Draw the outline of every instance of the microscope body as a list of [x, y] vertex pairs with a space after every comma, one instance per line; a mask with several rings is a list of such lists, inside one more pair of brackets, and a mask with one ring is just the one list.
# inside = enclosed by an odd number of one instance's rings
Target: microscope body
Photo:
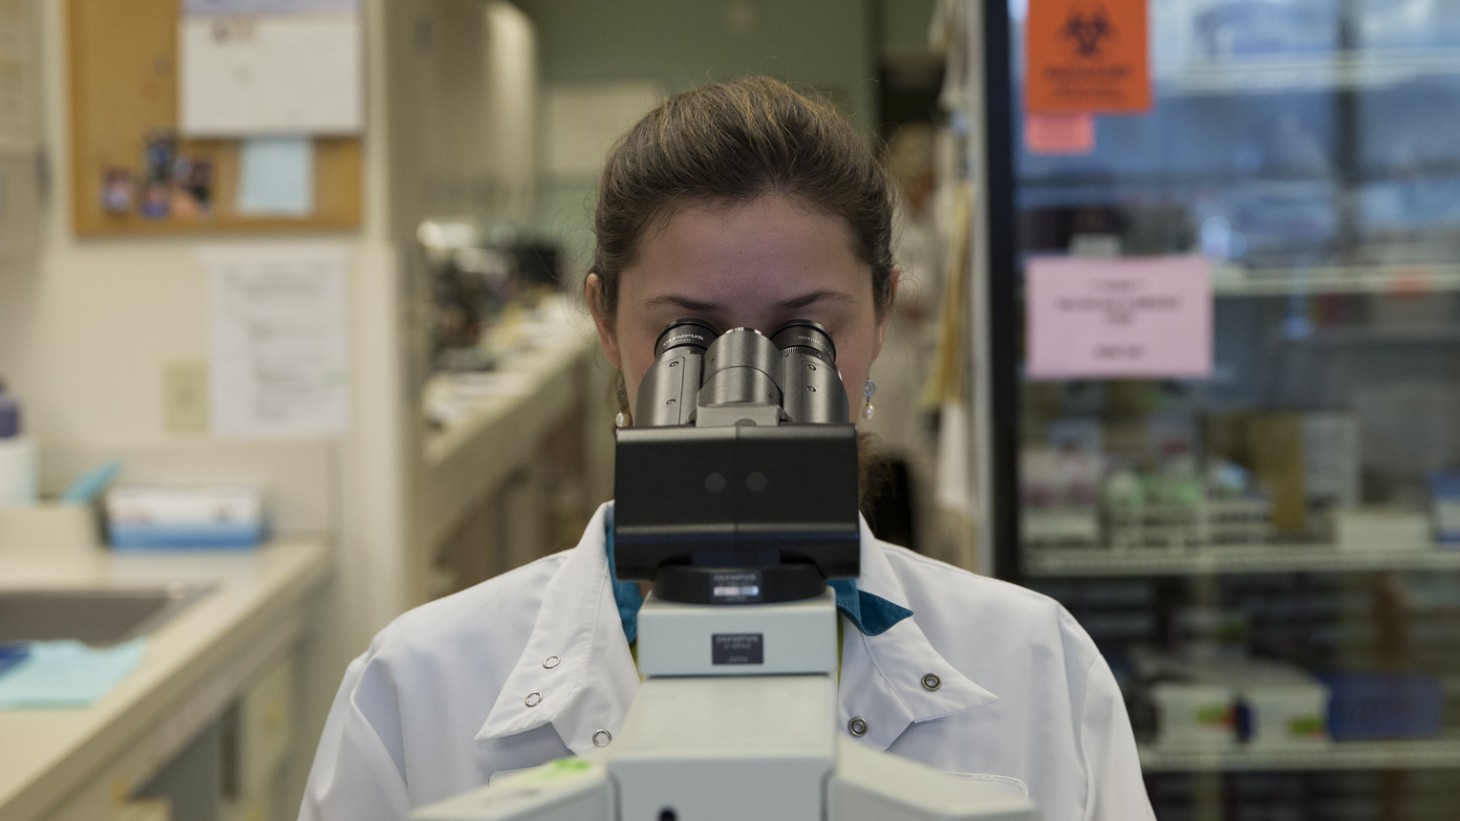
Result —
[[769, 337], [747, 328], [724, 333], [690, 319], [673, 324], [660, 336], [655, 362], [639, 391], [636, 427], [619, 431], [616, 452], [614, 544], [618, 578], [653, 583], [638, 617], [637, 663], [643, 679], [620, 733], [597, 757], [553, 762], [415, 811], [413, 821], [986, 821], [1037, 821], [1033, 804], [991, 783], [961, 780], [912, 761], [867, 748], [836, 731], [839, 652], [835, 598], [825, 580], [858, 576], [860, 564], [857, 445], [830, 335], [812, 322], [790, 322]]
[[[669, 603], [650, 596], [639, 615], [639, 667], [645, 676], [621, 731], [600, 757], [552, 762], [414, 812], [413, 821], [869, 821], [1039, 821], [1032, 803], [997, 784], [959, 779], [919, 763], [870, 749], [836, 732], [837, 688], [836, 607], [829, 589], [816, 599], [739, 607]], [[760, 644], [762, 664], [749, 663]]]

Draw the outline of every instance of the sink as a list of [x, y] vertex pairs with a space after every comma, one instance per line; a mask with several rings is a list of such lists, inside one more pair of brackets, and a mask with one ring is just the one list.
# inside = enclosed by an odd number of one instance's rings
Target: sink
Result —
[[0, 589], [0, 645], [21, 642], [66, 639], [78, 640], [92, 646], [108, 646], [150, 633], [214, 588], [215, 584], [172, 583], [142, 587], [88, 587], [84, 588]]

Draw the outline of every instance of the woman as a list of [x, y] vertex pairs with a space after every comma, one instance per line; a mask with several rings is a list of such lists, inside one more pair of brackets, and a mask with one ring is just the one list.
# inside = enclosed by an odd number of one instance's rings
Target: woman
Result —
[[[789, 319], [812, 319], [831, 331], [844, 384], [856, 409], [884, 336], [898, 280], [891, 256], [892, 199], [885, 174], [854, 130], [833, 112], [772, 79], [752, 78], [691, 91], [672, 98], [641, 120], [612, 151], [602, 176], [596, 217], [597, 253], [584, 289], [605, 354], [622, 376], [621, 423], [629, 419], [659, 331], [680, 317], [703, 318], [723, 329], [744, 326], [770, 331]], [[414, 807], [480, 786], [496, 774], [609, 745], [621, 726], [639, 681], [631, 649], [639, 600], [635, 586], [614, 583], [605, 544], [613, 507], [601, 507], [579, 545], [403, 615], [376, 637], [368, 651], [350, 665], [323, 734], [301, 813], [301, 819], [401, 819]], [[839, 700], [841, 730], [869, 745], [949, 771], [1027, 791], [1047, 819], [1150, 819], [1126, 711], [1110, 671], [1087, 635], [1057, 603], [1036, 593], [964, 572], [875, 540], [863, 524], [861, 567], [855, 595], [839, 602], [844, 621]]]

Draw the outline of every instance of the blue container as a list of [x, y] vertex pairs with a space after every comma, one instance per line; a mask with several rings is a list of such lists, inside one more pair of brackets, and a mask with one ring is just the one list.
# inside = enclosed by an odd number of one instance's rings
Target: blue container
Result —
[[1440, 732], [1443, 703], [1443, 692], [1440, 682], [1432, 677], [1416, 673], [1340, 673], [1320, 677], [1330, 689], [1329, 716], [1329, 734], [1335, 740], [1411, 739], [1431, 736]]
[[0, 644], [0, 674], [23, 661], [29, 656], [29, 648], [23, 644]]

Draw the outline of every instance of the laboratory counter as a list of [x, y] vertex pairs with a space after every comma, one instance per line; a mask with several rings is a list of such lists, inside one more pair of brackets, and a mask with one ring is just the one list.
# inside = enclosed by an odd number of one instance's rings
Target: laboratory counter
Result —
[[86, 709], [0, 709], [0, 821], [167, 817], [128, 809], [134, 795], [228, 710], [262, 693], [269, 703], [248, 720], [257, 767], [276, 767], [291, 746], [298, 685], [296, 657], [308, 627], [315, 593], [328, 575], [330, 551], [323, 537], [283, 537], [254, 550], [114, 552], [93, 547], [64, 550], [0, 550], [0, 589], [128, 587], [178, 583], [211, 585], [211, 589], [147, 635], [138, 667]]

